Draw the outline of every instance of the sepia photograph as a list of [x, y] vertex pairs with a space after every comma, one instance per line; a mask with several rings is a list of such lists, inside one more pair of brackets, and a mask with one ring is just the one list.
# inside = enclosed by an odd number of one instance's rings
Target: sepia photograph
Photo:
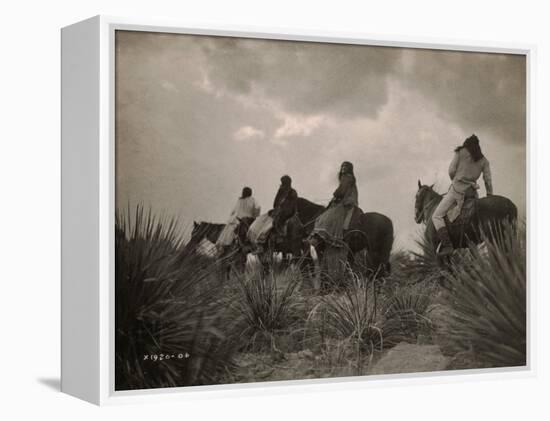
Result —
[[115, 391], [331, 378], [519, 367], [527, 366], [527, 163], [526, 56], [520, 54], [136, 31], [116, 29], [114, 79], [115, 145], [115, 385]]

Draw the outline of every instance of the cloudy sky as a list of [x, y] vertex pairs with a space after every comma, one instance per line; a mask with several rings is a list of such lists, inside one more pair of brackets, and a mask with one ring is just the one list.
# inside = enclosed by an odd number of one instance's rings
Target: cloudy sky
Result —
[[414, 223], [414, 200], [418, 179], [444, 193], [449, 184], [447, 172], [453, 149], [472, 133], [476, 133], [491, 164], [495, 193], [511, 197], [524, 217], [526, 196], [526, 163], [525, 60], [523, 56], [380, 47], [118, 31], [116, 39], [116, 195], [118, 208], [141, 203], [159, 212], [176, 215], [186, 223], [196, 220], [225, 222], [243, 186], [250, 185], [264, 212], [270, 208], [282, 174], [289, 174], [300, 196], [325, 205], [337, 184], [336, 175], [342, 160], [353, 161], [358, 182], [360, 206], [366, 211], [379, 211], [394, 221], [397, 247], [411, 247], [420, 227]]

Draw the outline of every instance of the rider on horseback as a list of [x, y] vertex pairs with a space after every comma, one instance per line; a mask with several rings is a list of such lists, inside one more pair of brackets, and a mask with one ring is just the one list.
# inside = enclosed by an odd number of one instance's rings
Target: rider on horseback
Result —
[[326, 210], [316, 221], [312, 236], [317, 235], [327, 242], [335, 246], [341, 246], [343, 243], [343, 231], [349, 228], [350, 222], [354, 211], [358, 206], [358, 193], [356, 180], [353, 170], [352, 162], [344, 161], [341, 166], [338, 177], [339, 181], [339, 187], [333, 192], [333, 197]]
[[281, 184], [274, 200], [272, 215], [273, 217], [273, 226], [275, 230], [279, 235], [284, 236], [284, 230], [285, 224], [290, 218], [296, 214], [297, 208], [297, 202], [298, 196], [296, 190], [291, 185], [292, 181], [289, 175], [284, 175], [281, 179]]
[[285, 229], [287, 221], [297, 213], [297, 202], [298, 196], [296, 191], [292, 186], [292, 181], [289, 175], [285, 175], [280, 178], [281, 183], [273, 203], [273, 209], [264, 217], [256, 223], [262, 225], [257, 227], [258, 232], [256, 241], [257, 247], [255, 253], [260, 254], [264, 252], [268, 236], [273, 229], [280, 238], [285, 238]]
[[463, 145], [456, 148], [454, 156], [449, 168], [449, 175], [452, 182], [447, 194], [443, 198], [435, 210], [432, 216], [433, 223], [441, 242], [441, 246], [439, 250], [439, 255], [447, 255], [451, 253], [453, 249], [448, 230], [444, 219], [450, 209], [456, 206], [458, 211], [462, 208], [465, 198], [477, 195], [476, 191], [479, 187], [476, 182], [482, 173], [484, 181], [487, 195], [492, 195], [492, 181], [489, 161], [484, 156], [481, 150], [478, 137], [474, 134], [464, 141]]
[[235, 239], [236, 234], [236, 230], [241, 220], [248, 220], [249, 222], [256, 218], [260, 213], [261, 208], [260, 207], [252, 196], [252, 189], [249, 187], [244, 187], [241, 196], [237, 201], [231, 213], [227, 223], [220, 235], [216, 243], [216, 247], [221, 250], [226, 247], [231, 245]]

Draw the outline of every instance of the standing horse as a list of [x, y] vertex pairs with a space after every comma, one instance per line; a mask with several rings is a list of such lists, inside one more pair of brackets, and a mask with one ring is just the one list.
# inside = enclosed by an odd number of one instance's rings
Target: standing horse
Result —
[[[266, 239], [266, 249], [259, 258], [262, 263], [267, 266], [273, 262], [271, 260], [274, 253], [282, 253], [284, 259], [290, 255], [289, 262], [298, 261], [306, 265], [311, 262], [310, 248], [309, 244], [305, 241], [312, 231], [316, 218], [324, 211], [324, 207], [311, 202], [306, 199], [299, 197], [297, 200], [297, 208], [296, 217], [292, 217], [288, 220], [284, 235], [277, 233], [275, 227], [272, 228]], [[253, 250], [259, 245], [254, 243], [254, 240], [250, 240], [250, 246]], [[249, 239], [258, 237], [250, 232]]]
[[[479, 244], [483, 241], [483, 235], [489, 235], [503, 223], [513, 224], [517, 219], [517, 208], [511, 200], [502, 196], [492, 195], [479, 199], [476, 198], [476, 210], [470, 222], [467, 226], [449, 224], [449, 234], [454, 248], [466, 248], [470, 243]], [[437, 206], [441, 201], [443, 196], [434, 191], [433, 186], [423, 185], [418, 179], [418, 189], [415, 200], [415, 222], [419, 224], [423, 222], [426, 226], [425, 235], [425, 239], [436, 251], [440, 241], [432, 221], [432, 216]]]
[[[284, 261], [288, 258], [288, 262], [299, 261], [304, 264], [309, 257], [309, 245], [304, 241], [311, 231], [315, 218], [321, 213], [324, 208], [302, 198], [297, 198], [297, 214], [288, 219], [283, 233], [277, 231], [277, 228], [272, 227], [265, 239], [265, 250], [258, 257], [261, 262], [267, 267], [273, 263], [272, 259], [274, 254], [282, 253]], [[247, 237], [248, 241], [247, 246], [251, 249], [257, 249], [259, 245], [257, 242], [259, 228], [255, 226], [249, 230]], [[262, 218], [266, 218], [265, 214]]]
[[[367, 273], [378, 273], [382, 274], [391, 272], [389, 260], [394, 238], [394, 234], [392, 221], [385, 215], [375, 212], [367, 212], [361, 214], [358, 225], [344, 232], [344, 239], [347, 249], [347, 255], [348, 261], [354, 262], [356, 253], [364, 251], [366, 255], [365, 266]], [[315, 204], [303, 198], [298, 198], [298, 214], [304, 226], [304, 239], [308, 238], [313, 231], [316, 219], [324, 212], [326, 208], [320, 205]], [[324, 251], [324, 245], [320, 245], [316, 250], [321, 257]]]

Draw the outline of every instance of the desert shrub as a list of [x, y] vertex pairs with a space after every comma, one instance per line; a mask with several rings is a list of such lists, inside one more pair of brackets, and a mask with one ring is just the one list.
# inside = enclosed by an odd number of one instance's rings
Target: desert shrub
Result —
[[363, 359], [365, 355], [358, 355], [356, 347], [351, 338], [346, 339], [330, 338], [325, 338], [318, 357], [315, 361], [316, 368], [320, 377], [341, 377], [359, 375], [363, 375], [365, 365]]
[[433, 329], [433, 324], [429, 314], [432, 308], [432, 295], [437, 288], [432, 284], [423, 283], [410, 287], [403, 287], [395, 289], [390, 296], [385, 299], [382, 308], [383, 320], [381, 324], [384, 338], [384, 344], [385, 348], [391, 347], [402, 341], [416, 343], [420, 334], [429, 335]]
[[400, 286], [407, 285], [414, 285], [420, 283], [428, 283], [437, 282], [441, 283], [445, 278], [444, 274], [447, 270], [438, 257], [430, 240], [422, 235], [416, 242], [418, 250], [405, 253], [405, 256], [398, 256], [395, 264], [392, 264], [393, 271], [392, 276]]
[[521, 366], [526, 364], [526, 255], [524, 230], [511, 225], [496, 229], [485, 236], [485, 248], [471, 247], [468, 254], [454, 259], [447, 277], [452, 289], [448, 325], [445, 333], [454, 344], [457, 350], [473, 350], [477, 359], [487, 366], [495, 367], [504, 366]]
[[238, 329], [238, 337], [248, 344], [250, 350], [265, 349], [266, 345], [272, 348], [275, 346], [275, 335], [282, 332], [288, 333], [294, 326], [297, 320], [295, 312], [299, 303], [295, 293], [302, 280], [301, 273], [292, 267], [275, 271], [271, 270], [265, 270], [261, 267], [255, 266], [245, 268], [244, 274], [236, 274], [235, 278], [238, 286], [237, 293], [234, 298], [233, 309], [241, 318], [241, 325]]
[[117, 213], [115, 224], [115, 355], [115, 382], [117, 390], [182, 386], [216, 383], [217, 376], [231, 366], [232, 342], [222, 333], [227, 331], [227, 318], [223, 318], [222, 306], [218, 306], [219, 295], [208, 263], [205, 258], [183, 248], [182, 231], [174, 218], [156, 218], [151, 211], [145, 213], [142, 207], [136, 207], [135, 212]]
[[[375, 282], [355, 272], [348, 270], [346, 285], [337, 292], [321, 296], [317, 305], [311, 310], [307, 320], [307, 324], [313, 324], [320, 334], [321, 340], [324, 344], [331, 343], [331, 338], [338, 338], [340, 344], [344, 344], [354, 352], [355, 360], [356, 374], [362, 374], [364, 357], [372, 358], [374, 351], [383, 349], [383, 335], [377, 320], [378, 294]], [[338, 355], [344, 355], [339, 347]]]

